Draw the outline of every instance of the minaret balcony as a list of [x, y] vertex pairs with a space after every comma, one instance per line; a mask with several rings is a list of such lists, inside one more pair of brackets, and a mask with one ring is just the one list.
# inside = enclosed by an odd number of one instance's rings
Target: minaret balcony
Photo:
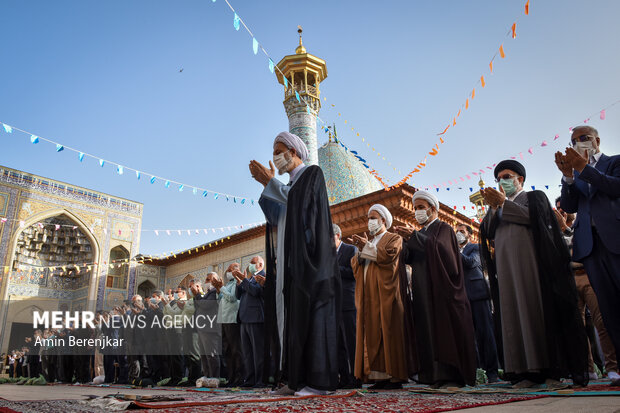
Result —
[[285, 91], [285, 100], [292, 96], [294, 96], [296, 91], [302, 96], [308, 95], [314, 98], [319, 99], [319, 91], [316, 87], [308, 85], [308, 86], [304, 87], [300, 87], [293, 89], [293, 88], [289, 86]]

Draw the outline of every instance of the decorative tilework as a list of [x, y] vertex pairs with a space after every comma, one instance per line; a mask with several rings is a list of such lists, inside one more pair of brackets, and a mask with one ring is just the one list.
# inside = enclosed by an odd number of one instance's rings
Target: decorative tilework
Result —
[[318, 149], [319, 164], [324, 173], [329, 199], [330, 206], [351, 199], [359, 197], [378, 190], [382, 188], [380, 184], [359, 162], [355, 157], [338, 144], [334, 142], [329, 142]]
[[73, 298], [73, 290], [60, 290], [45, 288], [41, 288], [35, 285], [21, 285], [9, 284], [8, 289], [8, 294], [13, 295], [34, 297], [49, 298], [72, 300]]
[[6, 217], [7, 209], [8, 211], [9, 197], [9, 193], [5, 193], [3, 192], [1, 193], [0, 194], [0, 217]]
[[102, 309], [109, 310], [116, 306], [122, 305], [124, 300], [128, 297], [126, 290], [111, 289], [107, 288], [105, 290], [105, 300], [101, 308], [99, 306], [99, 302], [97, 305], [98, 310]]
[[[309, 157], [304, 163], [308, 165], [318, 165], [317, 145], [316, 118], [314, 114], [307, 114], [306, 103], [298, 103], [294, 96], [284, 102], [285, 107], [289, 121], [289, 131], [302, 139], [306, 145], [309, 153]], [[310, 102], [317, 114], [320, 105], [316, 100], [307, 96], [303, 97]]]

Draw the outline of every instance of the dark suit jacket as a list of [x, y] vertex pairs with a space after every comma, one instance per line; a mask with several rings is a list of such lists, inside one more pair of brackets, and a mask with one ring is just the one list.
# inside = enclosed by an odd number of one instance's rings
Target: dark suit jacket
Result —
[[463, 266], [465, 274], [465, 286], [468, 297], [470, 301], [486, 300], [490, 298], [488, 285], [483, 274], [478, 243], [477, 244], [468, 243], [464, 248], [461, 254]]
[[[236, 296], [240, 301], [238, 315], [238, 321], [241, 323], [264, 323], [264, 312], [263, 289], [253, 276], [252, 278], [243, 280], [237, 287], [235, 292]], [[256, 274], [265, 276], [264, 270], [262, 270]]]
[[573, 244], [573, 261], [581, 261], [592, 253], [593, 240], [592, 221], [602, 241], [610, 252], [620, 255], [620, 155], [608, 156], [601, 154], [596, 166], [587, 165], [580, 174], [575, 172], [573, 184], [569, 185], [562, 180], [561, 201], [561, 208], [568, 213], [577, 213], [577, 217], [573, 227], [574, 231]]
[[342, 285], [342, 311], [348, 311], [355, 310], [355, 280], [351, 264], [351, 260], [357, 253], [357, 248], [353, 245], [342, 242], [338, 250], [337, 257]]

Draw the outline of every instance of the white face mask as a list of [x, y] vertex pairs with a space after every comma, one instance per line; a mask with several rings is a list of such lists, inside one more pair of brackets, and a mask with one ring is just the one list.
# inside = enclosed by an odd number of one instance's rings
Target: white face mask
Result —
[[292, 160], [292, 157], [289, 152], [283, 152], [277, 155], [274, 155], [273, 160], [274, 165], [278, 170], [279, 174], [283, 174], [287, 172], [288, 172], [288, 167]]
[[594, 155], [595, 151], [594, 146], [592, 141], [587, 141], [585, 142], [576, 142], [573, 146], [574, 149], [582, 156], [585, 152], [588, 159], [590, 158], [590, 156]]
[[467, 241], [467, 237], [461, 232], [457, 232], [456, 235], [457, 241], [459, 245], [460, 245], [466, 242]]
[[235, 278], [234, 277], [231, 272], [227, 272], [225, 273], [227, 281], [231, 281]]
[[421, 225], [425, 224], [428, 221], [429, 217], [426, 209], [422, 210], [422, 209], [415, 211], [415, 217], [417, 222]]
[[381, 229], [382, 225], [378, 219], [369, 219], [368, 222], [368, 228], [371, 235], [375, 236], [380, 229]]
[[205, 290], [207, 290], [207, 291], [211, 289], [212, 287], [212, 283], [206, 283], [205, 286]]

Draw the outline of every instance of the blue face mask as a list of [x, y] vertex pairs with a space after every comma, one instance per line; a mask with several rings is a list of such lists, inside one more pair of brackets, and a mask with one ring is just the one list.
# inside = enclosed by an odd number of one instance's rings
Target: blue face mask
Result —
[[501, 179], [499, 183], [499, 184], [503, 189], [506, 195], [509, 196], [513, 195], [517, 190], [517, 188], [515, 184], [515, 179], [517, 178], [513, 178], [511, 179]]
[[249, 273], [255, 274], [257, 271], [256, 265], [251, 263], [250, 265], [249, 263], [248, 270], [251, 272]]

